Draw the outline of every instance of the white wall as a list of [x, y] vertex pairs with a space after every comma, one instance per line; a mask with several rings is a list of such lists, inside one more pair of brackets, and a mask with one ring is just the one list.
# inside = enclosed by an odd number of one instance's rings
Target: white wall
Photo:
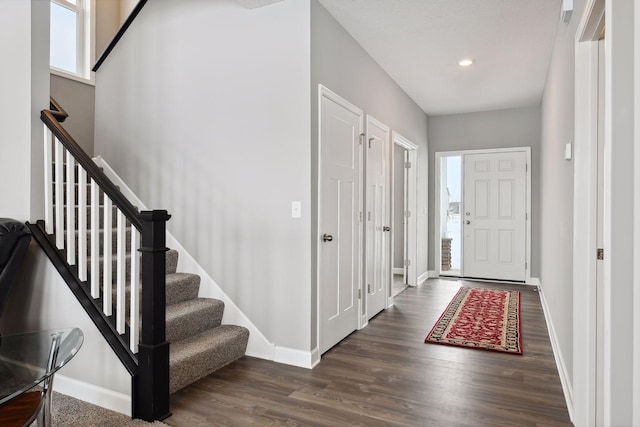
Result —
[[[266, 337], [277, 345], [309, 352], [311, 306], [310, 178], [309, 3], [304, 1], [288, 0], [251, 11], [230, 0], [149, 1], [97, 73], [95, 153], [102, 156], [148, 206], [168, 210], [172, 217], [167, 227]], [[302, 219], [291, 219], [291, 201], [302, 201]]]
[[[3, 134], [0, 140], [0, 182], [5, 183], [0, 201], [0, 217], [11, 217], [23, 221], [40, 217], [43, 212], [42, 189], [43, 176], [42, 169], [42, 143], [43, 133], [39, 117], [41, 109], [48, 108], [49, 83], [48, 79], [49, 67], [48, 63], [49, 51], [48, 39], [49, 11], [48, 3], [36, 1], [8, 0], [0, 2], [0, 54], [4, 65], [0, 82], [0, 124]], [[31, 169], [31, 163], [38, 166]]]
[[[3, 193], [0, 199], [0, 217], [12, 217], [22, 221], [43, 219], [43, 126], [40, 120], [40, 111], [49, 107], [49, 3], [44, 1], [5, 0], [0, 2], [0, 56], [11, 66], [3, 68], [3, 77], [0, 81], [0, 126], [3, 130], [3, 137], [0, 141], [0, 180], [3, 184]], [[105, 396], [115, 397], [119, 405], [110, 407], [129, 413], [130, 378], [93, 324], [88, 318], [54, 268], [37, 245], [32, 243], [23, 263], [21, 276], [17, 280], [4, 312], [0, 329], [4, 335], [33, 330], [77, 326], [84, 331], [86, 338], [85, 344], [73, 362], [62, 370], [54, 385], [57, 390], [99, 403], [107, 404]]]
[[[535, 107], [460, 114], [436, 116], [429, 117], [429, 151], [430, 155], [429, 178], [429, 195], [430, 216], [431, 220], [429, 224], [429, 248], [434, 248], [434, 241], [440, 233], [434, 230], [435, 223], [434, 202], [435, 169], [434, 164], [436, 152], [463, 150], [516, 147], [531, 146], [532, 208], [531, 213], [532, 217], [531, 276], [536, 278], [540, 270], [539, 251], [540, 246], [539, 181], [541, 167], [540, 154], [540, 107]], [[429, 261], [430, 271], [435, 269], [435, 253], [431, 250]]]

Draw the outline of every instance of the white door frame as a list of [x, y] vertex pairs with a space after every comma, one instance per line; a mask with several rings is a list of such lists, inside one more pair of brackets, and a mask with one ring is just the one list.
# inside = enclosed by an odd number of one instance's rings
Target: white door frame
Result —
[[[392, 141], [394, 146], [399, 145], [408, 151], [410, 161], [413, 166], [409, 169], [406, 192], [409, 196], [407, 202], [407, 210], [412, 213], [407, 220], [407, 252], [404, 256], [411, 261], [407, 271], [407, 283], [411, 286], [418, 286], [417, 263], [417, 220], [418, 214], [417, 210], [418, 184], [418, 145], [417, 145], [397, 132], [392, 130]], [[391, 175], [391, 195], [392, 205], [395, 201], [394, 186], [395, 172], [393, 169], [395, 166], [395, 151], [392, 146], [391, 155], [391, 162], [392, 166]], [[388, 294], [387, 307], [393, 306], [392, 288]], [[394, 250], [394, 244], [391, 244], [390, 263], [393, 268]], [[391, 235], [391, 240], [393, 243], [396, 230], [392, 226]], [[395, 209], [391, 208], [391, 223], [394, 224], [394, 213]]]
[[596, 357], [597, 353], [596, 320], [597, 275], [596, 264], [597, 235], [598, 135], [598, 44], [596, 31], [604, 11], [604, 1], [589, 1], [576, 33], [575, 98], [573, 234], [573, 376], [572, 393], [564, 392], [573, 422], [577, 425], [596, 425]]
[[[360, 116], [360, 131], [364, 132], [364, 112], [360, 109], [343, 98], [320, 83], [318, 86], [318, 145], [317, 168], [318, 173], [317, 190], [318, 222], [320, 221], [321, 215], [321, 199], [322, 191], [321, 184], [322, 180], [321, 171], [321, 149], [322, 97], [327, 98], [348, 110]], [[317, 342], [320, 343], [321, 332], [321, 322], [320, 273], [319, 268], [316, 268], [316, 308]], [[362, 141], [365, 133], [361, 133], [360, 138], [360, 168], [359, 185], [360, 189], [359, 206], [361, 213], [363, 208], [363, 175], [364, 171], [363, 162]], [[358, 239], [359, 249], [359, 257], [356, 268], [362, 268], [363, 262], [363, 232], [362, 221], [358, 226], [360, 235]], [[362, 297], [358, 302], [358, 329], [360, 329], [365, 325], [362, 321], [363, 317]], [[316, 248], [316, 266], [320, 266], [321, 239], [317, 237]], [[362, 293], [362, 274], [360, 274], [360, 279], [358, 285], [360, 296]]]
[[[440, 219], [441, 205], [440, 201], [441, 193], [440, 189], [441, 183], [441, 161], [442, 157], [462, 156], [462, 183], [464, 183], [464, 155], [469, 154], [485, 154], [515, 152], [525, 152], [527, 160], [526, 179], [526, 212], [527, 216], [526, 227], [526, 235], [525, 258], [526, 262], [525, 277], [525, 283], [529, 284], [533, 284], [530, 273], [531, 267], [531, 224], [532, 220], [531, 215], [531, 147], [509, 147], [511, 148], [488, 149], [464, 150], [437, 152], [435, 154], [435, 188], [434, 201], [435, 205], [434, 212], [434, 230], [435, 236], [434, 240], [435, 268], [436, 277], [441, 275], [441, 235], [440, 231], [441, 223]], [[464, 274], [464, 259], [461, 273]], [[462, 201], [464, 204], [464, 187], [463, 189]]]

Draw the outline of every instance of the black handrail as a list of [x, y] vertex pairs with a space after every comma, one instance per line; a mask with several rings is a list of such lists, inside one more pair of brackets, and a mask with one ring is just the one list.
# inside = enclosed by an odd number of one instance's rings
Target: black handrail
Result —
[[171, 217], [166, 210], [143, 211], [139, 212], [75, 141], [59, 123], [58, 117], [66, 118], [67, 114], [51, 97], [50, 103], [52, 110], [42, 110], [41, 119], [48, 128], [113, 203], [141, 233], [141, 246], [139, 250], [142, 254], [141, 276], [142, 282], [141, 314], [142, 318], [142, 327], [137, 356], [132, 353], [123, 338], [115, 329], [112, 318], [107, 318], [87, 292], [76, 275], [77, 271], [70, 266], [44, 230], [44, 224], [38, 224], [43, 231], [38, 230], [43, 236], [38, 241], [76, 296], [81, 302], [111, 346], [132, 375], [132, 414], [134, 418], [141, 418], [147, 422], [165, 418], [170, 415], [169, 406], [169, 344], [166, 340], [166, 319], [165, 315], [166, 303], [166, 223]]
[[92, 71], [96, 72], [112, 51], [141, 10], [148, 0], [139, 0], [138, 2], [129, 15], [112, 40], [104, 51], [100, 56], [98, 60], [92, 69]]
[[78, 163], [86, 170], [87, 174], [91, 177], [127, 218], [139, 231], [142, 231], [142, 223], [138, 217], [139, 215], [138, 209], [131, 203], [77, 143], [60, 124], [51, 110], [43, 110], [41, 113], [41, 119], [53, 133], [56, 137], [73, 156]]
[[59, 123], [63, 123], [66, 119], [68, 117], [68, 113], [51, 97], [50, 98], [50, 110]]

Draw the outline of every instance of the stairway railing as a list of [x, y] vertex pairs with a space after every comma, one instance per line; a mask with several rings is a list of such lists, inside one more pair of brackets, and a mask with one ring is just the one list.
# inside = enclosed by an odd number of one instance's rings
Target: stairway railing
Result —
[[[132, 413], [134, 417], [150, 421], [166, 418], [169, 414], [169, 344], [165, 338], [166, 321], [165, 308], [166, 221], [170, 218], [167, 211], [159, 210], [139, 212], [74, 140], [60, 124], [68, 115], [52, 98], [50, 110], [41, 111], [41, 119], [44, 124], [45, 219], [35, 227], [31, 225], [34, 235], [94, 322], [132, 376]], [[127, 277], [130, 282], [130, 291], [126, 289]], [[130, 253], [127, 267], [127, 246]]]

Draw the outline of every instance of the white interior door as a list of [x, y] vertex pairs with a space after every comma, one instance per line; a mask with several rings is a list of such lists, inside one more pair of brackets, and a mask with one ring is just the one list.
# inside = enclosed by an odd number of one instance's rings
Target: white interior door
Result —
[[469, 277], [517, 281], [526, 281], [526, 209], [527, 191], [526, 180], [527, 156], [525, 151], [509, 152], [478, 154], [465, 154], [464, 159], [464, 214], [462, 218], [463, 224], [463, 275]]
[[390, 290], [391, 273], [390, 264], [390, 219], [391, 215], [390, 184], [390, 172], [391, 160], [389, 128], [368, 115], [367, 125], [366, 198], [366, 269], [367, 317], [370, 319], [386, 307], [386, 300]]
[[322, 354], [358, 328], [359, 305], [358, 294], [361, 281], [361, 233], [360, 229], [361, 185], [361, 155], [360, 137], [362, 130], [362, 112], [337, 96], [323, 93], [320, 102], [320, 133], [319, 140], [320, 172], [319, 228], [319, 262], [318, 266], [319, 288], [319, 349]]

